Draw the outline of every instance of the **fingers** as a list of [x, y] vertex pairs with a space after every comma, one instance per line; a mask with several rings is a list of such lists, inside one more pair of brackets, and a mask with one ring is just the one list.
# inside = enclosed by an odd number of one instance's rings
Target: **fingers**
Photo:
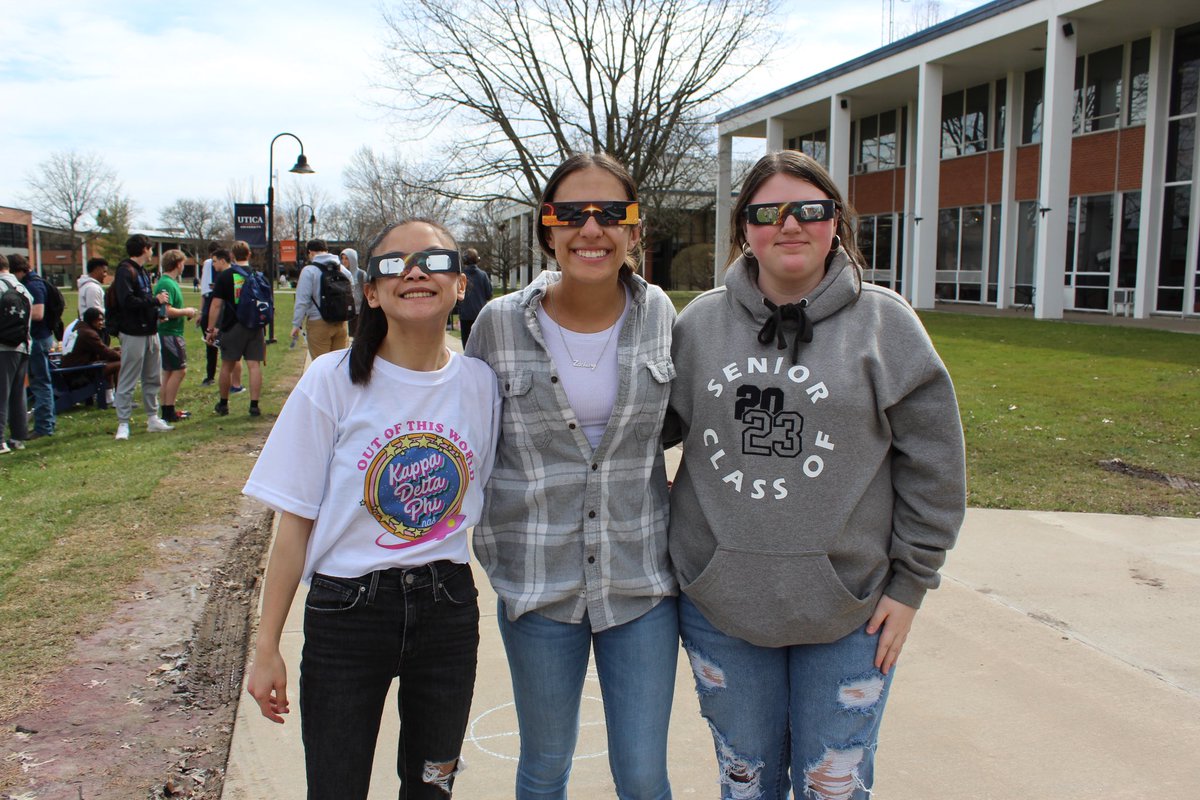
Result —
[[883, 626], [883, 631], [880, 636], [875, 657], [874, 664], [884, 675], [888, 674], [897, 661], [902, 650], [906, 638], [905, 634], [897, 635], [894, 630], [894, 626], [890, 626], [885, 622]]
[[262, 716], [273, 722], [281, 724], [285, 721], [283, 715], [289, 714], [289, 704], [287, 699], [285, 686], [276, 686], [265, 692], [257, 693], [251, 688], [247, 688], [259, 705]]

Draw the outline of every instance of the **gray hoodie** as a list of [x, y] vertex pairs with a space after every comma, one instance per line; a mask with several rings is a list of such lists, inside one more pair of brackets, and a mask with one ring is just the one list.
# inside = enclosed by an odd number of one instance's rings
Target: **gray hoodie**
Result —
[[352, 273], [343, 266], [337, 256], [327, 252], [322, 252], [313, 257], [312, 262], [302, 269], [297, 282], [296, 297], [292, 321], [293, 327], [300, 327], [305, 319], [320, 320], [320, 289], [321, 265], [338, 265], [342, 273], [353, 283], [355, 279]]
[[672, 353], [678, 376], [672, 385], [671, 406], [682, 425], [684, 457], [671, 494], [670, 553], [681, 588], [717, 629], [764, 647], [835, 641], [865, 623], [883, 592], [908, 606], [919, 607], [926, 591], [938, 586], [938, 571], [955, 540], [965, 512], [965, 465], [961, 424], [951, 380], [916, 314], [898, 294], [860, 282], [844, 250], [836, 256], [819, 286], [806, 299], [811, 341], [796, 342], [800, 321], [783, 322], [787, 346], [782, 349], [776, 334], [758, 338], [771, 314], [743, 258], [729, 268], [724, 287], [703, 294], [685, 308], [674, 327]]

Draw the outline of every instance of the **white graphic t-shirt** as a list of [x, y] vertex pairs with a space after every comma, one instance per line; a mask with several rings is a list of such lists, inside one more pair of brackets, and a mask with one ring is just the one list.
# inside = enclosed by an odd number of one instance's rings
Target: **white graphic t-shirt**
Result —
[[303, 580], [308, 581], [315, 572], [341, 577], [356, 577], [382, 568], [419, 566], [438, 560], [469, 562], [468, 529], [478, 521], [483, 504], [483, 487], [493, 465], [501, 404], [494, 374], [485, 362], [452, 353], [446, 367], [433, 372], [415, 372], [376, 358], [371, 382], [365, 387], [351, 384], [346, 350], [327, 353], [314, 361], [289, 396], [243, 491], [274, 509], [315, 520], [307, 550]]

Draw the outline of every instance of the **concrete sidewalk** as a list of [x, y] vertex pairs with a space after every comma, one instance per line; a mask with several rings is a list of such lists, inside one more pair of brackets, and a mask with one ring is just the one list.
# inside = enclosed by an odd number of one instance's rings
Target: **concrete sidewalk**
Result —
[[[1195, 799], [1200, 785], [1200, 629], [1195, 616], [1200, 595], [1200, 521], [1104, 515], [972, 510], [948, 563], [942, 588], [928, 597], [902, 657], [883, 728], [877, 767], [877, 798], [931, 798], [1048, 798]], [[494, 596], [477, 570], [483, 612], [479, 677], [464, 756], [469, 766], [456, 785], [457, 797], [510, 799], [518, 744], [507, 666], [494, 617]], [[265, 721], [245, 694], [237, 718], [224, 795], [227, 800], [304, 797], [303, 757], [297, 716], [281, 727]], [[681, 654], [670, 740], [671, 777], [676, 797], [718, 797], [711, 737], [699, 714], [686, 658]], [[613, 797], [605, 754], [604, 724], [598, 686], [591, 672], [585, 690], [582, 730], [571, 783], [573, 798]], [[397, 785], [394, 769], [395, 707], [386, 711], [371, 798], [395, 798]], [[304, 592], [300, 592], [283, 639], [295, 709]]]
[[[882, 730], [875, 795], [878, 800], [1085, 800], [1195, 800], [1200, 788], [1200, 520], [972, 509], [945, 568], [942, 587], [928, 596], [901, 658]], [[482, 614], [479, 674], [464, 754], [468, 767], [455, 784], [457, 798], [505, 800], [512, 797], [518, 741], [507, 665], [495, 620], [495, 598], [482, 571], [476, 568]], [[267, 722], [245, 692], [237, 715], [223, 798], [230, 800], [305, 797], [304, 771], [298, 712], [298, 675], [304, 594], [301, 588], [286, 626], [281, 646], [288, 663], [293, 716], [283, 727]], [[699, 713], [687, 660], [681, 651], [670, 737], [670, 772], [675, 797], [718, 798], [713, 740]], [[581, 733], [570, 785], [573, 799], [614, 797], [607, 765], [603, 711], [593, 669], [586, 682]], [[396, 798], [394, 699], [385, 712], [370, 798]], [[678, 464], [677, 450], [668, 453], [668, 464]]]

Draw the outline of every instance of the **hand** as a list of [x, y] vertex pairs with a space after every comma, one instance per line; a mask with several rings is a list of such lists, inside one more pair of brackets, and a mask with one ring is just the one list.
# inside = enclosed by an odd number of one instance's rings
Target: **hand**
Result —
[[874, 666], [886, 676], [897, 661], [918, 610], [893, 599], [885, 594], [880, 599], [873, 614], [868, 623], [866, 633], [873, 635], [882, 628], [874, 661]]
[[190, 307], [182, 309], [184, 315], [190, 318], [196, 318], [200, 312], [196, 308]]
[[260, 653], [256, 655], [247, 683], [247, 691], [257, 702], [264, 717], [273, 722], [281, 724], [285, 722], [283, 715], [289, 714], [289, 703], [287, 697], [287, 685], [286, 666], [279, 652], [276, 650], [272, 653], [266, 654]]
[[169, 301], [169, 294], [164, 290], [159, 292], [156, 296], [158, 303], [163, 304], [167, 304]]
[[291, 335], [293, 337], [298, 337], [301, 331], [301, 328], [297, 326], [292, 328]]

